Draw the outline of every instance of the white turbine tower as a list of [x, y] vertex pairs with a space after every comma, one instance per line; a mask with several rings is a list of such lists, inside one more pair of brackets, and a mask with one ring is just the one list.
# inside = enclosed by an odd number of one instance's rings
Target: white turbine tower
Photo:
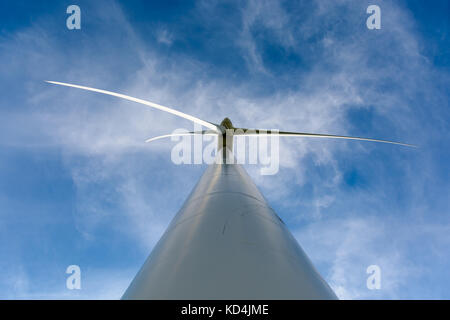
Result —
[[[337, 299], [336, 295], [319, 274], [280, 218], [269, 205], [245, 171], [239, 164], [227, 164], [226, 158], [233, 157], [232, 136], [236, 134], [243, 135], [267, 135], [272, 133], [264, 130], [254, 130], [251, 134], [245, 129], [234, 127], [227, 117], [218, 125], [161, 105], [114, 92], [66, 83], [46, 81], [53, 84], [77, 88], [118, 97], [165, 111], [200, 124], [209, 130], [165, 135], [146, 140], [148, 142], [175, 135], [219, 135], [219, 144], [217, 154], [225, 160], [209, 166], [169, 226], [124, 294], [122, 299], [283, 299]], [[380, 142], [408, 146], [412, 145], [392, 141], [335, 135], [279, 131], [279, 136], [289, 136], [334, 138]]]

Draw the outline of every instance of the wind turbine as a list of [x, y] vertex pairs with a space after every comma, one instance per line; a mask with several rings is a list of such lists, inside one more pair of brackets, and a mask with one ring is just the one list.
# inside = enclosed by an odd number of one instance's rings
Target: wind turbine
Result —
[[[165, 232], [124, 294], [122, 299], [262, 299], [337, 299], [336, 295], [316, 270], [282, 220], [269, 205], [246, 172], [240, 165], [221, 160], [208, 167], [177, 214], [173, 219]], [[106, 94], [138, 103], [170, 113], [204, 126], [208, 130], [163, 135], [149, 139], [147, 142], [177, 135], [215, 135], [219, 137], [218, 154], [224, 160], [233, 157], [232, 135], [269, 135], [273, 132], [258, 129], [252, 131], [234, 127], [230, 119], [226, 118], [219, 124], [212, 123], [162, 105], [114, 92], [73, 84], [51, 81], [45, 81], [52, 84], [76, 88]], [[358, 137], [323, 134], [279, 131], [279, 136], [329, 138], [380, 142], [412, 147], [413, 145], [391, 141]]]

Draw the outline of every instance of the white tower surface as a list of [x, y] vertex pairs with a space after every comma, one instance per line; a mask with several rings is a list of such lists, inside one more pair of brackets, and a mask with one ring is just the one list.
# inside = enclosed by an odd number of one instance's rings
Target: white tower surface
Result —
[[146, 261], [124, 294], [122, 299], [315, 299], [337, 299], [336, 295], [318, 273], [304, 252], [283, 222], [268, 204], [244, 169], [239, 164], [215, 164], [209, 166], [178, 213], [174, 218]]

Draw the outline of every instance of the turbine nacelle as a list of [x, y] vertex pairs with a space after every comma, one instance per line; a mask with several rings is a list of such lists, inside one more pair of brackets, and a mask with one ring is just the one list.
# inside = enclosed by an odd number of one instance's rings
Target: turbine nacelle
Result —
[[227, 117], [223, 119], [219, 126], [222, 128], [220, 129], [236, 129], [233, 125], [231, 121], [228, 117]]

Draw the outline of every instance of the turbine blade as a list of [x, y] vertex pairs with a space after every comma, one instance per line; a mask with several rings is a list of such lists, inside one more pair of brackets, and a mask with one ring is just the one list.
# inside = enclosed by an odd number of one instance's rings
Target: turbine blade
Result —
[[[375, 142], [386, 143], [411, 147], [418, 147], [414, 145], [398, 142], [393, 141], [376, 139], [359, 137], [347, 136], [324, 134], [304, 133], [298, 132], [290, 132], [280, 131], [277, 133], [281, 136], [297, 136], [310, 137], [323, 138], [346, 139], [351, 140], [370, 141]], [[254, 130], [250, 129], [241, 129], [245, 133], [234, 133], [237, 135], [251, 136], [270, 135], [272, 130], [264, 130], [258, 129]], [[254, 132], [247, 133], [245, 132], [249, 130]], [[278, 132], [274, 132], [275, 134]]]
[[45, 81], [45, 82], [57, 85], [66, 86], [104, 94], [120, 98], [138, 103], [154, 108], [170, 113], [183, 118], [194, 122], [202, 125], [210, 129], [214, 130], [219, 131], [219, 128], [215, 125], [207, 121], [202, 120], [193, 116], [187, 114], [168, 107], [164, 106], [148, 101], [141, 99], [136, 98], [126, 95], [105, 90], [99, 89], [78, 85], [60, 82], [52, 81]]
[[219, 133], [212, 131], [208, 131], [204, 130], [202, 131], [188, 132], [180, 133], [176, 133], [164, 135], [159, 136], [148, 139], [145, 141], [146, 143], [161, 139], [170, 137], [175, 136], [180, 136], [199, 135], [216, 135]]

